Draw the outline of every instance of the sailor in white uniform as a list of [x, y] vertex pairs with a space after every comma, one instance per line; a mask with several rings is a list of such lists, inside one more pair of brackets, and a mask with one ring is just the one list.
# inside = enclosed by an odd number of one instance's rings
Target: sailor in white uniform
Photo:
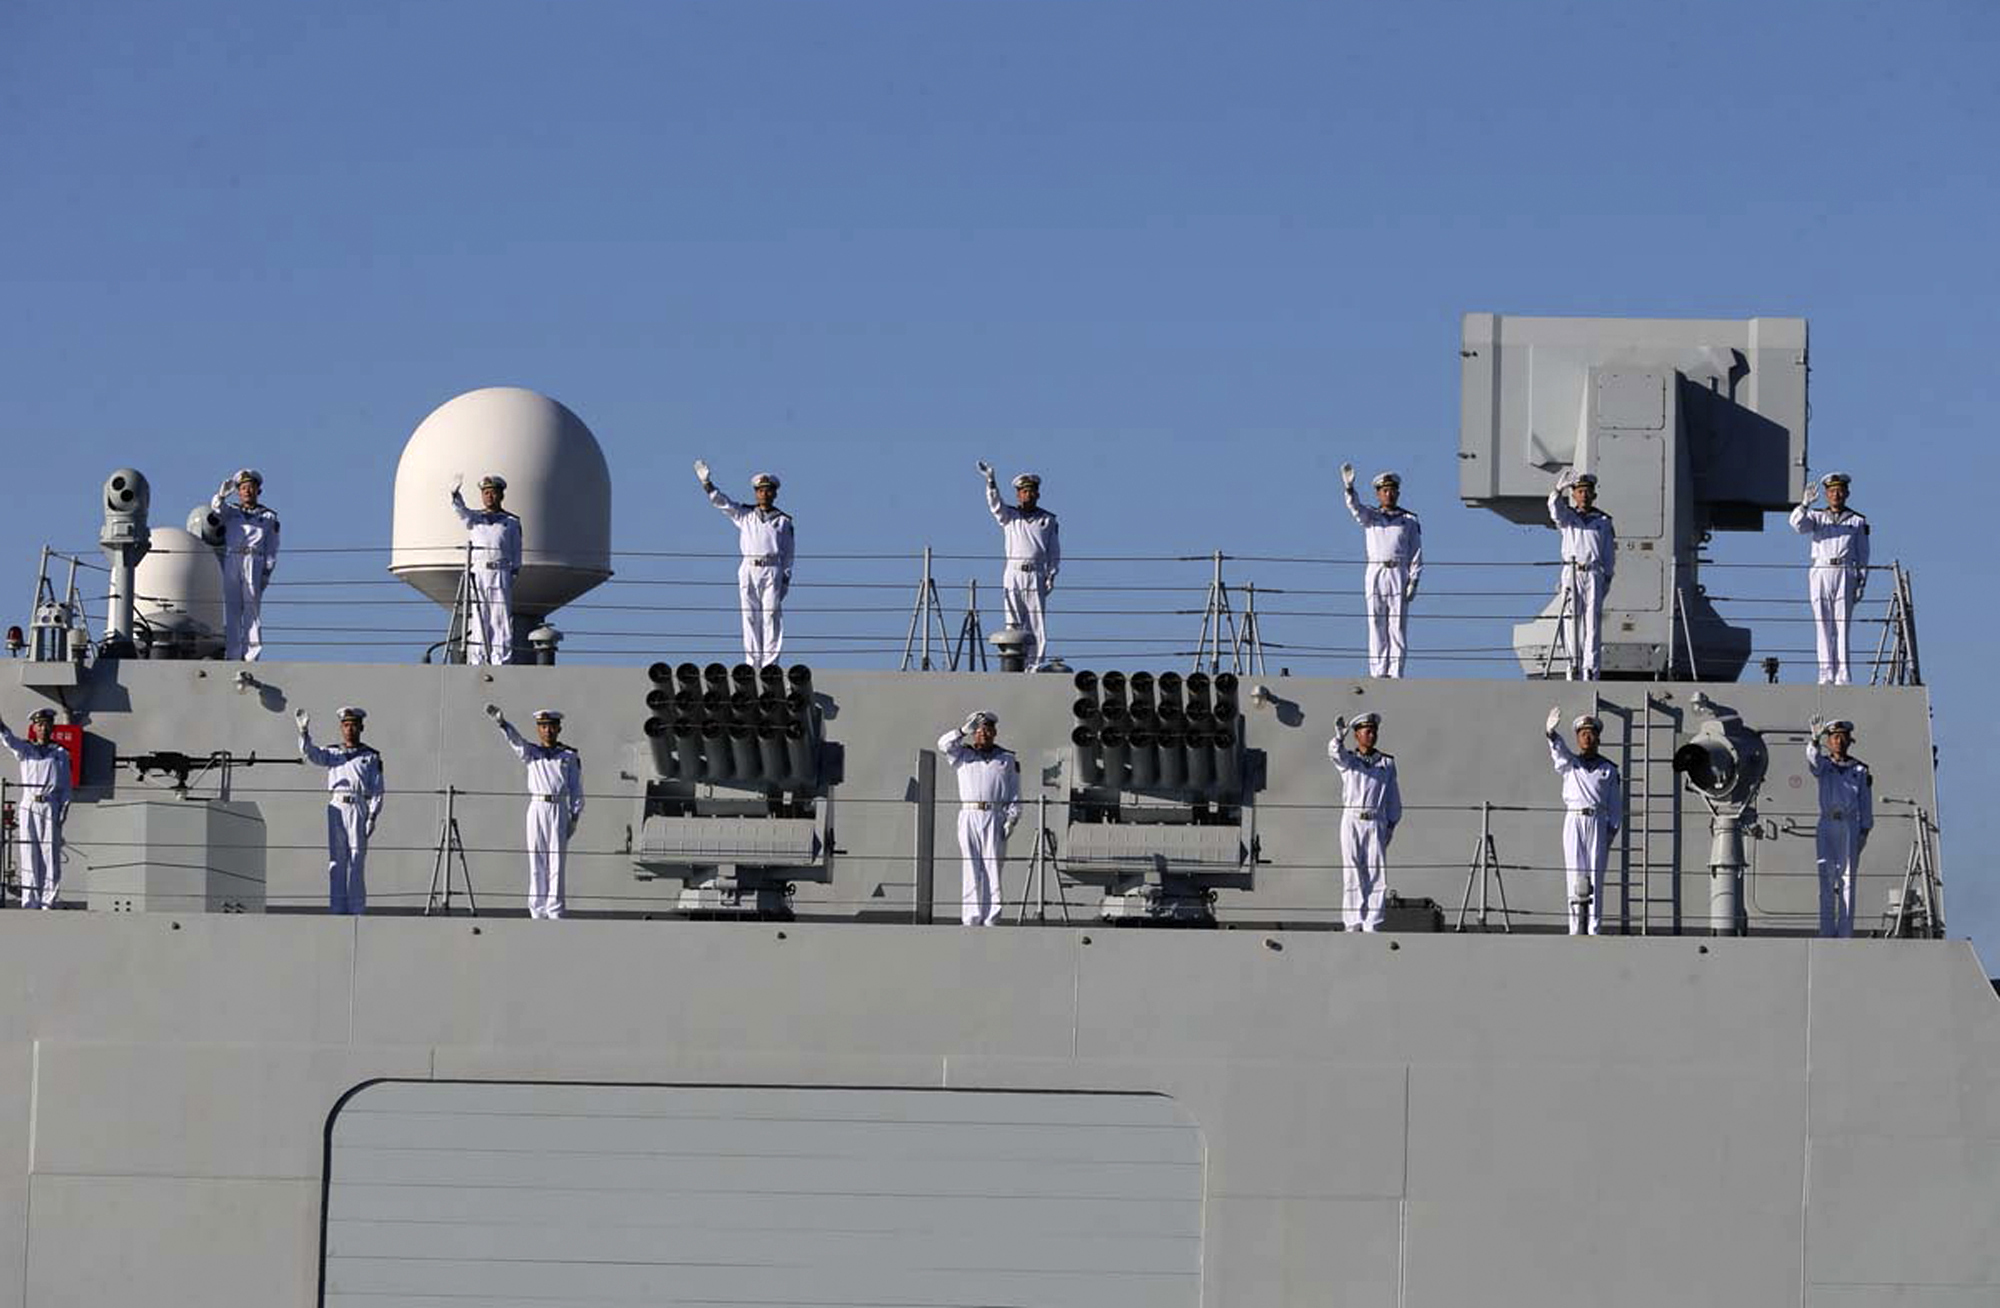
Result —
[[[243, 468], [224, 481], [209, 506], [220, 518], [223, 537], [222, 571], [225, 615], [225, 659], [255, 661], [261, 655], [261, 604], [279, 552], [280, 522], [274, 511], [260, 501], [263, 478], [258, 469]], [[227, 502], [232, 490], [237, 502]]]
[[529, 917], [560, 920], [566, 913], [565, 876], [568, 844], [577, 827], [585, 806], [579, 753], [559, 740], [563, 715], [551, 709], [538, 710], [534, 716], [539, 743], [527, 742], [506, 719], [498, 705], [487, 704], [484, 711], [495, 720], [514, 753], [526, 765], [529, 801], [526, 817], [526, 841], [529, 869]]
[[1844, 719], [1823, 723], [1816, 717], [1811, 720], [1806, 752], [1807, 767], [1818, 786], [1819, 816], [1816, 832], [1816, 857], [1820, 894], [1820, 936], [1845, 938], [1853, 936], [1854, 904], [1860, 857], [1874, 824], [1872, 776], [1867, 765], [1848, 753], [1854, 734], [1853, 723]]
[[1573, 719], [1576, 747], [1573, 751], [1560, 735], [1561, 708], [1551, 708], [1545, 731], [1555, 772], [1561, 777], [1566, 811], [1562, 841], [1566, 868], [1569, 905], [1569, 934], [1601, 933], [1605, 873], [1609, 854], [1623, 819], [1622, 781], [1618, 767], [1597, 751], [1603, 724], [1597, 717], [1586, 714]]
[[1028, 634], [1024, 648], [1024, 671], [1037, 672], [1046, 661], [1045, 605], [1061, 566], [1059, 524], [1055, 514], [1039, 506], [1040, 477], [1032, 473], [1019, 474], [1012, 482], [1018, 504], [1011, 506], [1002, 503], [994, 467], [980, 460], [976, 465], [985, 482], [989, 510], [1003, 532], [1006, 554], [1002, 592], [1007, 624]]
[[1397, 678], [1404, 676], [1407, 651], [1407, 609], [1416, 596], [1422, 570], [1421, 525], [1417, 515], [1399, 506], [1400, 476], [1391, 470], [1380, 473], [1371, 483], [1378, 503], [1374, 508], [1362, 505], [1355, 490], [1355, 470], [1350, 463], [1340, 468], [1348, 510], [1364, 531], [1367, 565], [1363, 586], [1369, 625], [1369, 663], [1371, 676]]
[[329, 906], [330, 913], [360, 915], [366, 911], [365, 865], [368, 845], [384, 803], [385, 785], [381, 754], [361, 741], [367, 713], [360, 707], [342, 706], [338, 712], [341, 744], [327, 747], [315, 746], [310, 735], [308, 714], [303, 708], [296, 712], [301, 757], [309, 764], [326, 769], [329, 798], [327, 807]]
[[1019, 761], [1012, 752], [997, 745], [997, 715], [984, 711], [971, 714], [960, 727], [945, 732], [938, 741], [938, 749], [955, 770], [960, 801], [957, 832], [963, 860], [961, 922], [968, 926], [997, 924], [1003, 911], [1002, 878], [1006, 841], [1021, 815]]
[[[1870, 554], [1870, 526], [1865, 516], [1846, 507], [1851, 479], [1844, 472], [1828, 473], [1817, 486], [1808, 487], [1807, 497], [1792, 511], [1789, 521], [1794, 531], [1810, 538], [1809, 602], [1816, 625], [1819, 684], [1850, 684], [1849, 633], [1852, 614], [1865, 592]], [[1824, 487], [1828, 507], [1820, 509], [1813, 507], [1819, 489]]]
[[[1351, 720], [1336, 718], [1336, 734], [1329, 743], [1328, 756], [1342, 775], [1343, 799], [1341, 846], [1344, 867], [1343, 921], [1346, 931], [1378, 932], [1381, 928], [1386, 890], [1386, 852], [1403, 813], [1395, 758], [1376, 749], [1381, 716], [1370, 711]], [[1348, 749], [1345, 738], [1351, 725], [1358, 749]]]
[[[1585, 679], [1598, 679], [1601, 654], [1601, 616], [1605, 597], [1612, 583], [1616, 560], [1615, 530], [1610, 516], [1595, 508], [1597, 476], [1566, 470], [1558, 479], [1547, 500], [1550, 519], [1560, 531], [1563, 566], [1558, 592], [1559, 599], [1567, 592], [1572, 621], [1569, 643], [1571, 667]], [[1573, 502], [1562, 502], [1566, 491]]]
[[20, 882], [20, 903], [23, 908], [51, 909], [56, 905], [61, 879], [62, 829], [72, 792], [72, 766], [68, 750], [51, 739], [55, 716], [53, 709], [39, 708], [29, 715], [27, 740], [16, 736], [0, 721], [0, 742], [19, 763], [19, 798], [16, 804], [17, 848]]
[[782, 605], [791, 584], [794, 559], [794, 525], [791, 516], [775, 507], [780, 480], [770, 473], [757, 473], [751, 481], [756, 504], [747, 506], [730, 498], [713, 484], [708, 464], [697, 459], [693, 467], [710, 501], [738, 528], [741, 559], [738, 576], [743, 641], [745, 661], [758, 668], [779, 662], [783, 638]]
[[513, 658], [512, 588], [522, 565], [522, 524], [518, 516], [503, 509], [506, 479], [494, 473], [480, 479], [481, 509], [469, 509], [461, 496], [462, 477], [455, 479], [450, 490], [452, 509], [466, 528], [470, 547], [469, 610], [466, 621], [465, 656], [467, 664], [507, 664]]

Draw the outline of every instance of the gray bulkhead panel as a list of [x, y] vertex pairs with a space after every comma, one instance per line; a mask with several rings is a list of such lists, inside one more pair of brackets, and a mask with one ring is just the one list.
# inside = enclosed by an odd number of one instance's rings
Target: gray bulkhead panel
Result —
[[365, 1087], [342, 1105], [332, 1124], [327, 1209], [326, 1304], [340, 1308], [418, 1308], [439, 1295], [577, 1303], [1005, 1303], [1071, 1308], [1192, 1308], [1199, 1303], [1204, 1153], [1199, 1129], [1170, 1099], [1155, 1095], [765, 1087], [546, 1085], [464, 1082], [388, 1082]]

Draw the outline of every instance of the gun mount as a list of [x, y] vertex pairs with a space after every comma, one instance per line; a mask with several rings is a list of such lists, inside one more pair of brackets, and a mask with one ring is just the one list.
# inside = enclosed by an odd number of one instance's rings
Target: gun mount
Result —
[[[1767, 512], [1789, 509], [1803, 494], [1806, 465], [1808, 334], [1804, 319], [1697, 320], [1529, 318], [1473, 312], [1462, 319], [1460, 499], [1524, 524], [1547, 524], [1546, 499], [1557, 473], [1565, 467], [1598, 475], [1600, 506], [1615, 519], [1618, 541], [1616, 572], [1603, 612], [1603, 676], [1614, 679], [1686, 678], [1707, 681], [1735, 681], [1750, 657], [1750, 632], [1724, 622], [1698, 584], [1699, 551], [1716, 531], [1760, 531]], [[1557, 633], [1559, 600], [1515, 630], [1515, 650], [1528, 676], [1542, 675]]]

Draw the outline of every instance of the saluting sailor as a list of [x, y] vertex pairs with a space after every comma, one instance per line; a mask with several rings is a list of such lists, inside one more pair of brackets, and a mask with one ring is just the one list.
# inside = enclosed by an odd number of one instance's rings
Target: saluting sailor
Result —
[[527, 742], [504, 716], [497, 704], [487, 704], [484, 711], [495, 720], [515, 755], [526, 765], [529, 801], [526, 817], [526, 841], [529, 870], [529, 917], [560, 920], [566, 913], [565, 880], [567, 848], [585, 807], [580, 756], [573, 748], [560, 742], [562, 713], [547, 708], [534, 714], [539, 743]]
[[52, 740], [55, 712], [47, 707], [35, 709], [28, 718], [28, 739], [22, 740], [0, 721], [0, 743], [18, 760], [20, 796], [15, 809], [21, 907], [48, 909], [56, 906], [61, 879], [62, 829], [72, 794], [72, 767], [68, 749]]
[[1573, 751], [1560, 734], [1561, 707], [1551, 708], [1545, 730], [1555, 772], [1561, 777], [1566, 811], [1562, 840], [1567, 876], [1570, 935], [1601, 933], [1605, 873], [1610, 851], [1623, 820], [1622, 778], [1616, 765], [1597, 751], [1603, 725], [1597, 717], [1585, 713], [1573, 719], [1576, 747]]
[[1015, 506], [1003, 504], [994, 468], [982, 460], [976, 464], [985, 481], [989, 510], [1003, 531], [1006, 559], [1002, 591], [1007, 624], [1029, 634], [1024, 650], [1024, 671], [1038, 671], [1046, 660], [1045, 604], [1061, 565], [1059, 524], [1055, 514], [1039, 506], [1040, 476], [1024, 472], [1012, 480], [1017, 502]]
[[1376, 507], [1363, 506], [1355, 490], [1355, 468], [1345, 462], [1340, 468], [1348, 510], [1364, 531], [1367, 561], [1363, 594], [1367, 606], [1370, 676], [1397, 678], [1404, 676], [1407, 648], [1407, 610], [1416, 595], [1422, 570], [1421, 525], [1416, 515], [1400, 506], [1400, 476], [1389, 470], [1376, 475], [1372, 483], [1377, 503]]
[[[1336, 735], [1329, 741], [1328, 756], [1342, 775], [1343, 799], [1341, 846], [1343, 861], [1343, 921], [1346, 931], [1377, 932], [1382, 926], [1386, 888], [1386, 851], [1403, 814], [1396, 763], [1393, 756], [1376, 749], [1381, 715], [1370, 711], [1351, 720], [1336, 718]], [[1351, 725], [1357, 748], [1349, 750], [1345, 738]]]
[[758, 473], [751, 479], [755, 505], [745, 505], [724, 494], [711, 481], [709, 465], [698, 459], [693, 467], [711, 503], [737, 526], [742, 559], [738, 576], [744, 655], [745, 661], [758, 668], [779, 662], [783, 637], [782, 604], [791, 583], [794, 558], [794, 525], [791, 516], [775, 506], [781, 480], [769, 473]]
[[1860, 858], [1874, 823], [1872, 777], [1867, 765], [1848, 753], [1854, 734], [1853, 722], [1842, 719], [1824, 723], [1816, 716], [1810, 720], [1806, 756], [1808, 770], [1818, 783], [1819, 815], [1816, 831], [1816, 857], [1820, 895], [1820, 936], [1845, 938], [1853, 935], [1855, 894]]
[[360, 915], [366, 910], [365, 865], [368, 845], [384, 803], [385, 787], [381, 754], [361, 740], [367, 713], [359, 707], [343, 706], [338, 711], [341, 744], [327, 747], [316, 746], [311, 739], [307, 710], [296, 711], [300, 754], [307, 763], [326, 769], [329, 797], [327, 809], [329, 904], [330, 913]]
[[[1600, 623], [1604, 600], [1612, 582], [1616, 559], [1615, 531], [1611, 517], [1595, 507], [1598, 478], [1593, 474], [1564, 470], [1548, 497], [1549, 518], [1560, 531], [1563, 568], [1558, 589], [1559, 598], [1566, 594], [1572, 618], [1569, 661], [1584, 679], [1598, 679], [1602, 645]], [[1562, 502], [1566, 491], [1572, 502]]]
[[[261, 654], [261, 602], [274, 568], [279, 549], [280, 523], [275, 511], [260, 501], [263, 475], [254, 468], [243, 468], [224, 480], [209, 505], [221, 520], [223, 539], [222, 573], [225, 611], [225, 659], [255, 661]], [[237, 502], [227, 502], [233, 490]]]
[[997, 744], [997, 715], [982, 710], [969, 715], [962, 725], [942, 734], [937, 747], [955, 770], [960, 800], [957, 834], [963, 860], [961, 922], [968, 926], [997, 924], [1003, 911], [1002, 878], [1006, 840], [1016, 826], [1021, 813], [1018, 758]]
[[470, 546], [469, 608], [466, 618], [465, 657], [468, 664], [509, 664], [513, 658], [512, 587], [522, 565], [522, 527], [520, 518], [502, 507], [508, 482], [499, 474], [489, 474], [478, 482], [482, 508], [474, 511], [466, 506], [461, 491], [463, 476], [454, 479], [450, 493], [453, 510], [467, 529]]
[[[1808, 486], [1806, 497], [1791, 513], [1789, 521], [1794, 531], [1810, 538], [1809, 602], [1816, 625], [1819, 684], [1850, 684], [1849, 635], [1851, 617], [1865, 590], [1870, 553], [1870, 526], [1864, 515], [1847, 508], [1851, 478], [1844, 472], [1828, 473], [1816, 486]], [[1824, 489], [1828, 506], [1822, 510], [1813, 506], [1820, 488]]]

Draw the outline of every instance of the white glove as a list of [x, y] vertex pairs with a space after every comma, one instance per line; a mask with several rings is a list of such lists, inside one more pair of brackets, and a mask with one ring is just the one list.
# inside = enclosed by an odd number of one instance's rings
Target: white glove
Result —
[[1418, 587], [1415, 581], [1408, 582], [1404, 589], [1404, 601], [1406, 605], [1413, 603], [1414, 599], [1416, 598]]
[[1019, 822], [1019, 814], [1015, 813], [1006, 819], [1003, 826], [1003, 839], [1011, 837]]
[[375, 828], [377, 819], [371, 815], [365, 825], [364, 836], [368, 838], [372, 838]]
[[1554, 733], [1558, 731], [1561, 722], [1562, 710], [1560, 706], [1551, 707], [1546, 721], [1545, 730], [1549, 733]]
[[707, 487], [711, 482], [710, 467], [702, 459], [696, 459], [693, 464], [694, 471], [702, 484]]
[[226, 479], [222, 482], [218, 493], [222, 496], [226, 497], [235, 490], [237, 484], [236, 480], [233, 476]]
[[1351, 490], [1355, 483], [1355, 470], [1352, 464], [1344, 463], [1340, 466], [1340, 473], [1344, 486]]
[[1348, 729], [1348, 721], [1343, 715], [1336, 718], [1336, 739], [1340, 740], [1344, 740]]
[[484, 706], [485, 713], [497, 723], [505, 721], [502, 712], [498, 705], [493, 703], [489, 703]]
[[991, 482], [996, 480], [995, 471], [992, 465], [980, 460], [976, 465], [978, 470], [985, 480]]
[[1819, 715], [1815, 715], [1809, 719], [1808, 725], [1811, 736], [1815, 741], [1819, 739], [1823, 731], [1823, 720]]
[[1575, 473], [1573, 468], [1566, 468], [1556, 476], [1555, 490], [1559, 493], [1568, 489], [1573, 483], [1575, 479]]
[[967, 716], [961, 726], [960, 734], [964, 736], [970, 736], [981, 716], [976, 712]]
[[309, 728], [309, 714], [305, 709], [300, 709], [295, 712], [295, 720], [301, 733], [304, 733]]

